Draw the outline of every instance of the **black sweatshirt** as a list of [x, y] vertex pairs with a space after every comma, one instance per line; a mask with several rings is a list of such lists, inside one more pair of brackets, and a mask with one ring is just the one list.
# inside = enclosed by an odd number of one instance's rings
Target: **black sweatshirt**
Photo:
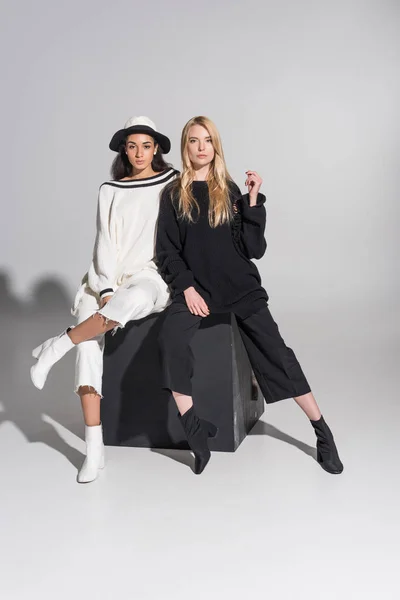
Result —
[[243, 195], [233, 181], [230, 185], [230, 199], [236, 210], [233, 221], [213, 228], [209, 225], [208, 216], [209, 199], [208, 184], [204, 181], [194, 181], [192, 185], [193, 194], [199, 205], [199, 215], [194, 208], [194, 223], [177, 217], [176, 199], [171, 199], [171, 186], [166, 186], [161, 195], [156, 244], [156, 261], [162, 276], [170, 287], [173, 301], [185, 303], [184, 290], [193, 286], [204, 299], [211, 312], [234, 312], [244, 319], [266, 305], [268, 295], [261, 285], [261, 280], [257, 267], [250, 259], [262, 257], [266, 249], [264, 234], [266, 221], [265, 198], [264, 194], [258, 194], [257, 203], [253, 208], [249, 204], [249, 194]]

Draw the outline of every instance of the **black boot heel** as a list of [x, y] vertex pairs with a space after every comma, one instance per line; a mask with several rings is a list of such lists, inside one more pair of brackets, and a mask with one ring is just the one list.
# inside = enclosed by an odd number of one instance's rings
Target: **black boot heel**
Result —
[[317, 438], [317, 461], [324, 470], [332, 474], [338, 474], [342, 473], [344, 467], [339, 457], [333, 435], [329, 427], [322, 416], [318, 421], [310, 421], [315, 431]]
[[209, 439], [210, 438], [214, 438], [217, 436], [219, 429], [213, 424], [209, 422], [205, 421], [204, 422], [205, 426], [206, 425]]
[[215, 436], [218, 430], [213, 424], [203, 421], [198, 417], [194, 411], [193, 405], [187, 412], [182, 415], [178, 415], [186, 435], [188, 443], [194, 454], [195, 458], [195, 465], [194, 472], [197, 474], [201, 474], [212, 456], [208, 447], [208, 438], [213, 437], [211, 433]]

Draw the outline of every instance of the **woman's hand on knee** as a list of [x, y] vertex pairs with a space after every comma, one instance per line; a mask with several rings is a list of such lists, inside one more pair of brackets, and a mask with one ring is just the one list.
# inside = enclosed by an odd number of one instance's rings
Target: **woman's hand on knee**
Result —
[[209, 309], [206, 303], [200, 294], [196, 291], [194, 287], [189, 287], [184, 292], [185, 300], [190, 312], [195, 315], [203, 317], [207, 317], [210, 313]]

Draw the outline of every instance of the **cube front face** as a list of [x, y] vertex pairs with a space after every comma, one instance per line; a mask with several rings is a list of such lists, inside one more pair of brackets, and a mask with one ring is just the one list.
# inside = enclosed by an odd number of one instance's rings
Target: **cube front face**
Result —
[[[157, 340], [162, 321], [162, 314], [148, 317], [138, 322], [132, 322], [113, 336], [107, 335], [104, 359], [103, 394], [101, 409], [105, 443], [109, 445], [162, 448], [187, 449], [188, 445], [178, 418], [175, 403], [171, 395], [161, 388], [161, 366]], [[227, 315], [211, 315], [203, 322], [192, 343], [195, 365], [193, 380], [193, 395], [198, 415], [215, 423], [219, 429], [218, 437], [210, 441], [210, 449], [216, 451], [234, 451], [263, 412], [263, 401], [258, 387], [254, 389], [250, 364], [233, 316]]]

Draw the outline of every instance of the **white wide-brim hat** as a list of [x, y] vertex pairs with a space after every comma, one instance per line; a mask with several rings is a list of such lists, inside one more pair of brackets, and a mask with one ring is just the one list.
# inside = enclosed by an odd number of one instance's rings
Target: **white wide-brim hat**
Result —
[[125, 141], [127, 136], [133, 133], [143, 133], [153, 137], [158, 144], [163, 154], [166, 154], [170, 151], [171, 145], [169, 138], [157, 131], [155, 124], [148, 117], [142, 116], [130, 118], [125, 124], [124, 128], [117, 131], [113, 136], [108, 147], [113, 151], [118, 152], [120, 147]]

